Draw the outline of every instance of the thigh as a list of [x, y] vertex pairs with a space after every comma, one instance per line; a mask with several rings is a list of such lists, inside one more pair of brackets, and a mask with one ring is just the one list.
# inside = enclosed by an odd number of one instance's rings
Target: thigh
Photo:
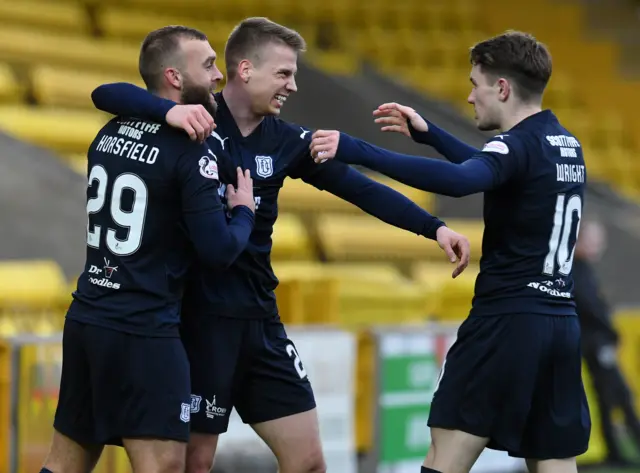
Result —
[[549, 326], [553, 334], [553, 343], [550, 356], [541, 367], [536, 383], [530, 414], [520, 451], [511, 453], [515, 456], [537, 460], [567, 459], [578, 456], [587, 450], [591, 427], [589, 411], [581, 374], [582, 362], [580, 343], [580, 329], [577, 317], [547, 317]]
[[92, 364], [92, 385], [95, 393], [93, 409], [98, 437], [102, 443], [120, 445], [123, 439], [143, 438], [184, 442], [188, 441], [191, 403], [189, 363], [183, 346], [179, 338], [157, 338], [143, 337], [92, 326], [87, 339], [92, 344], [88, 354]]
[[549, 343], [539, 327], [531, 323], [527, 316], [508, 316], [482, 317], [468, 318], [460, 327], [457, 339], [447, 355], [441, 376], [432, 403], [428, 423], [430, 427], [451, 430], [458, 430], [478, 437], [490, 439], [488, 446], [493, 449], [508, 450], [519, 448], [528, 417], [540, 358]]
[[248, 328], [247, 341], [243, 351], [242, 363], [245, 367], [243, 377], [233, 386], [236, 402], [235, 406], [244, 423], [255, 424], [282, 418], [312, 410], [316, 407], [314, 395], [306, 372], [295, 345], [288, 337], [284, 327], [279, 319], [269, 319], [267, 320], [253, 320]]
[[85, 348], [85, 335], [84, 331], [87, 326], [81, 323], [66, 318], [63, 333], [63, 340], [62, 344], [63, 356], [60, 386], [58, 402], [54, 420], [54, 428], [66, 437], [82, 445], [98, 443], [96, 437], [96, 427], [93, 412], [93, 392], [91, 380], [91, 369]]
[[243, 320], [218, 317], [190, 317], [182, 321], [181, 336], [190, 362], [191, 378], [191, 430], [200, 434], [218, 435], [227, 431], [231, 411], [234, 405], [233, 390], [234, 380], [241, 376], [238, 362], [243, 341], [247, 322]]
[[311, 472], [325, 472], [326, 468], [321, 443], [316, 408], [303, 412], [251, 425], [254, 430], [273, 452], [278, 462], [279, 472], [284, 473]]

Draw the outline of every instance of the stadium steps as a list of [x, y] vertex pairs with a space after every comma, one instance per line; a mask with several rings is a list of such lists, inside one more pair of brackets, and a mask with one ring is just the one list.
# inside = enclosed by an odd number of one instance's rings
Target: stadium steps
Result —
[[[365, 260], [378, 261], [384, 260], [391, 261], [411, 261], [420, 260], [443, 261], [446, 257], [435, 241], [431, 241], [424, 238], [384, 223], [370, 216], [351, 216], [332, 214], [323, 214], [317, 218], [317, 231], [321, 246], [327, 258], [332, 261], [361, 261]], [[480, 257], [483, 228], [483, 222], [472, 220], [448, 220], [447, 224], [452, 228], [468, 237], [471, 244], [471, 256], [473, 261], [477, 261]]]

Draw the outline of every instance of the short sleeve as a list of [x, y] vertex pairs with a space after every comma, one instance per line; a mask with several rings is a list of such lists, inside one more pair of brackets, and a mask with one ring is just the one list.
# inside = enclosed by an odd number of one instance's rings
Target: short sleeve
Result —
[[198, 213], [215, 211], [221, 209], [222, 205], [217, 193], [219, 187], [218, 158], [208, 146], [203, 145], [193, 147], [178, 158], [177, 165], [177, 176], [180, 188], [183, 213]]
[[527, 167], [527, 155], [526, 148], [520, 136], [507, 134], [503, 135], [497, 135], [486, 142], [480, 152], [476, 153], [472, 159], [476, 159], [484, 162], [490, 169], [494, 177], [494, 186], [496, 187], [518, 178], [524, 173]]

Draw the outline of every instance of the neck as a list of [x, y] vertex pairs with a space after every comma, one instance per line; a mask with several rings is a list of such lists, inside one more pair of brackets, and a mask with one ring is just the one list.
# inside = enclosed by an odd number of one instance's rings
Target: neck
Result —
[[518, 108], [514, 110], [507, 114], [503, 121], [501, 125], [501, 131], [508, 131], [522, 121], [531, 116], [542, 111], [542, 108], [540, 104], [521, 104]]
[[223, 89], [222, 94], [227, 105], [235, 121], [238, 128], [243, 136], [249, 136], [258, 126], [265, 117], [257, 115], [251, 110], [251, 105], [248, 95], [234, 81], [230, 81]]
[[161, 89], [153, 94], [162, 98], [170, 100], [178, 104], [182, 104], [182, 99], [180, 90], [172, 89]]

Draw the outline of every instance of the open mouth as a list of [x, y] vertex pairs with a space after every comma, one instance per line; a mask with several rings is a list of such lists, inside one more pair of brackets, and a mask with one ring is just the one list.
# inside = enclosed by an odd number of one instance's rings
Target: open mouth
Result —
[[282, 107], [285, 102], [286, 102], [287, 98], [285, 95], [277, 94], [274, 97], [274, 98], [278, 105], [278, 107]]

